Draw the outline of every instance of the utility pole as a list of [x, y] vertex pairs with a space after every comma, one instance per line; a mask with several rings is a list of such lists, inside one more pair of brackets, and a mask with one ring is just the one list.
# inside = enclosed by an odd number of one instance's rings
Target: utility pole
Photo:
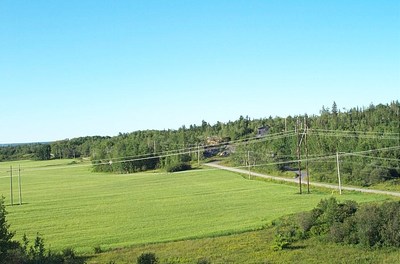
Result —
[[299, 118], [297, 118], [296, 126], [297, 140], [297, 155], [298, 161], [299, 185], [299, 193], [302, 194], [302, 181], [301, 176], [302, 178], [301, 171], [301, 152], [300, 148], [301, 140], [299, 128]]
[[308, 118], [304, 117], [304, 121], [305, 135], [305, 143], [306, 161], [306, 165], [307, 183], [307, 192], [309, 195], [310, 191], [310, 178], [308, 162], [308, 140], [307, 142], [308, 130], [307, 119]]
[[249, 180], [251, 176], [250, 167], [250, 151], [247, 151], [247, 155], [248, 167], [248, 174]]
[[11, 165], [10, 168], [10, 191], [11, 199], [10, 197], [11, 205], [12, 207], [13, 205], [13, 178], [12, 171], [13, 169]]
[[21, 182], [21, 169], [19, 164], [18, 173], [18, 179], [19, 195], [19, 205], [22, 205], [22, 191], [21, 187], [22, 189], [21, 185], [22, 187]]
[[398, 146], [400, 146], [400, 118], [399, 111], [400, 107], [398, 107], [397, 110], [398, 124], [398, 133], [397, 131], [398, 135]]
[[285, 122], [284, 120], [285, 128], [285, 132], [287, 132], [287, 118], [285, 116]]
[[338, 180], [339, 192], [340, 196], [342, 194], [341, 181], [340, 171], [339, 160], [339, 156], [338, 152], [336, 152], [336, 156], [337, 168]]
[[197, 145], [197, 153], [198, 163], [198, 167], [200, 167], [200, 146], [198, 142]]
[[[398, 106], [397, 111], [397, 116], [398, 120], [397, 118], [398, 128], [398, 132], [397, 130], [398, 136], [398, 146], [400, 146], [400, 117], [399, 112], [400, 106]], [[398, 165], [400, 165], [400, 161], [399, 160]]]

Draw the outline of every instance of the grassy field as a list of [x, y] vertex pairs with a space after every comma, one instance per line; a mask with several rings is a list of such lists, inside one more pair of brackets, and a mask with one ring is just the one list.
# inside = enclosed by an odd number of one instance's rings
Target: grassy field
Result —
[[117, 263], [119, 264], [134, 263], [139, 255], [145, 252], [151, 252], [155, 253], [161, 263], [176, 264], [176, 263], [195, 264], [201, 259], [205, 259], [214, 264], [218, 264], [235, 263], [240, 264], [245, 263], [270, 264], [285, 263], [330, 264], [369, 263], [373, 264], [378, 263], [400, 263], [400, 251], [397, 249], [365, 249], [355, 246], [349, 246], [331, 243], [322, 243], [315, 238], [299, 241], [293, 244], [290, 248], [280, 251], [275, 251], [271, 248], [274, 238], [274, 228], [267, 228], [267, 229], [242, 233], [233, 235], [199, 239], [147, 245], [142, 245], [116, 250], [95, 255], [86, 261], [90, 264]]
[[[332, 195], [332, 191], [313, 190], [311, 195], [299, 195], [297, 186], [243, 179], [240, 175], [231, 172], [203, 169], [174, 174], [158, 173], [143, 173], [120, 175], [90, 172], [90, 164], [77, 162], [70, 160], [54, 160], [42, 162], [29, 161], [8, 163], [0, 163], [0, 194], [5, 195], [8, 213], [8, 219], [19, 240], [25, 232], [32, 240], [38, 231], [44, 237], [46, 245], [55, 251], [69, 246], [81, 253], [91, 253], [97, 246], [106, 249], [161, 242], [210, 237], [259, 229], [280, 216], [313, 208], [323, 198], [327, 198]], [[10, 180], [8, 171], [11, 164], [15, 168], [21, 163], [23, 206], [10, 206]], [[389, 199], [384, 196], [355, 193], [346, 193], [339, 198], [345, 200], [350, 199], [362, 202]], [[18, 203], [17, 172], [14, 172], [14, 202]]]

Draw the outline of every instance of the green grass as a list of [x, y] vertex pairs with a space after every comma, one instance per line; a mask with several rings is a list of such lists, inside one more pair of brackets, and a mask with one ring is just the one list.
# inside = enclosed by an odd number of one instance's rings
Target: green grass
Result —
[[138, 256], [145, 252], [151, 252], [155, 253], [161, 263], [176, 263], [195, 264], [200, 259], [206, 259], [212, 263], [255, 263], [259, 264], [264, 263], [304, 263], [311, 264], [330, 263], [334, 264], [339, 263], [399, 263], [400, 259], [400, 252], [396, 249], [386, 249], [374, 250], [364, 249], [360, 247], [321, 242], [316, 238], [300, 241], [293, 244], [290, 248], [280, 251], [273, 251], [271, 248], [274, 238], [274, 228], [269, 228], [264, 230], [254, 231], [226, 236], [164, 243], [160, 244], [142, 245], [112, 251], [99, 254], [88, 259], [89, 264], [109, 263], [112, 261], [119, 264], [128, 263], [134, 263]]
[[[292, 213], [311, 209], [323, 198], [327, 198], [332, 195], [332, 191], [313, 190], [311, 195], [299, 195], [297, 186], [277, 183], [247, 180], [237, 174], [225, 171], [211, 170], [204, 169], [172, 174], [160, 173], [142, 173], [121, 175], [90, 172], [90, 164], [81, 163], [71, 164], [73, 160], [52, 160], [54, 161], [0, 163], [0, 193], [6, 197], [8, 219], [19, 240], [25, 232], [32, 240], [38, 231], [44, 237], [46, 245], [55, 251], [69, 246], [82, 253], [91, 253], [96, 246], [106, 249], [151, 243], [210, 237], [259, 229], [281, 216]], [[11, 163], [15, 167], [21, 163], [23, 206], [10, 206], [10, 181], [7, 171]], [[385, 196], [355, 193], [345, 193], [340, 199], [351, 199], [359, 202], [378, 201], [389, 198]], [[14, 177], [14, 202], [18, 203], [17, 177]]]

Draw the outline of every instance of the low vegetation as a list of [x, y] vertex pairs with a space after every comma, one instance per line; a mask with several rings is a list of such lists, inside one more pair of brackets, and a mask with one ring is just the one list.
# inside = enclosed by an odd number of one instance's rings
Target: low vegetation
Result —
[[338, 202], [335, 198], [329, 198], [321, 201], [316, 208], [308, 212], [300, 213], [293, 216], [286, 217], [273, 223], [277, 226], [273, 249], [276, 250], [281, 250], [288, 247], [295, 241], [312, 237], [317, 237], [324, 241], [329, 241], [337, 243], [359, 245], [366, 248], [380, 248], [384, 247], [395, 248], [400, 248], [400, 202], [396, 201], [386, 202], [382, 204], [369, 204], [359, 205], [353, 201]]
[[114, 262], [119, 264], [130, 263], [135, 263], [136, 260], [142, 253], [153, 252], [158, 259], [159, 263], [172, 264], [224, 263], [267, 263], [271, 264], [286, 263], [308, 263], [313, 264], [326, 263], [330, 264], [345, 263], [397, 263], [400, 258], [400, 250], [393, 248], [378, 248], [368, 249], [358, 246], [353, 246], [325, 241], [321, 241], [318, 237], [314, 237], [294, 242], [287, 248], [283, 250], [273, 250], [274, 239], [275, 235], [275, 227], [261, 230], [253, 231], [237, 234], [192, 240], [142, 245], [105, 252], [94, 256], [88, 260], [88, 264], [97, 264]]
[[[284, 263], [397, 263], [400, 258], [399, 243], [398, 235], [399, 231], [398, 220], [400, 201], [391, 201], [380, 203], [359, 204], [349, 200], [340, 203], [333, 197], [320, 201], [314, 209], [283, 217], [275, 221], [272, 226], [260, 230], [225, 236], [139, 246], [107, 252], [89, 259], [89, 263], [105, 263], [112, 260], [118, 263], [131, 263], [129, 260], [146, 256], [151, 252], [152, 257], [162, 263]], [[375, 217], [370, 218], [366, 213], [372, 211], [377, 211]], [[388, 221], [388, 215], [394, 216]]]

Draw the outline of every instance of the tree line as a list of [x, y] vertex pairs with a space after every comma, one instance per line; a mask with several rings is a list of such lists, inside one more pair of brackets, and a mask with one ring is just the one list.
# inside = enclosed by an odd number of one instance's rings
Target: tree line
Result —
[[[269, 123], [271, 136], [271, 141], [267, 137], [265, 141], [239, 145], [231, 156], [234, 165], [257, 165], [255, 169], [271, 173], [277, 172], [298, 170], [298, 151], [300, 152], [302, 161], [300, 167], [304, 172], [306, 168], [305, 153], [308, 152], [308, 165], [310, 176], [315, 180], [327, 182], [337, 182], [337, 169], [336, 152], [340, 157], [340, 171], [344, 183], [367, 186], [386, 181], [390, 181], [396, 184], [400, 184], [400, 133], [399, 101], [384, 105], [371, 105], [367, 108], [354, 108], [341, 112], [334, 102], [331, 110], [323, 107], [319, 116], [303, 116], [271, 119]], [[307, 135], [307, 150], [304, 142]], [[281, 136], [277, 133], [287, 131]]]
[[[227, 151], [233, 165], [265, 165], [256, 168], [268, 171], [282, 171], [293, 168], [297, 164], [289, 162], [297, 159], [296, 147], [299, 141], [298, 134], [304, 137], [305, 125], [309, 129], [307, 135], [307, 146], [310, 157], [314, 157], [309, 166], [314, 179], [324, 181], [335, 181], [335, 159], [314, 159], [318, 157], [339, 153], [359, 152], [396, 146], [400, 146], [399, 125], [399, 101], [394, 101], [388, 104], [371, 105], [340, 110], [334, 101], [331, 108], [323, 106], [319, 115], [306, 115], [253, 119], [241, 116], [237, 121], [221, 122], [212, 125], [205, 121], [198, 125], [183, 126], [176, 130], [150, 130], [122, 133], [113, 137], [92, 136], [61, 140], [45, 144], [32, 144], [0, 147], [0, 161], [20, 159], [37, 159], [41, 160], [71, 158], [86, 158], [92, 161], [94, 171], [104, 171], [118, 173], [129, 173], [158, 168], [164, 168], [172, 171], [186, 168], [198, 160]], [[341, 161], [344, 182], [365, 185], [370, 185], [381, 181], [399, 179], [399, 149], [372, 153], [377, 159], [360, 156], [344, 156]], [[305, 146], [303, 142], [300, 150], [305, 156]], [[218, 143], [218, 148], [209, 146]], [[259, 134], [259, 140], [253, 140]]]

